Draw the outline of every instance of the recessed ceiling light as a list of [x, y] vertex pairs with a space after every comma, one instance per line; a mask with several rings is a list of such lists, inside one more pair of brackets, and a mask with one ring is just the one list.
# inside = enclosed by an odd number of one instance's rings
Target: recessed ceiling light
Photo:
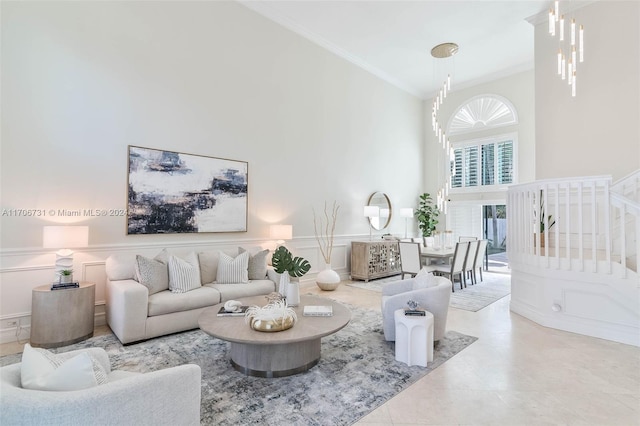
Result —
[[445, 58], [450, 57], [457, 53], [459, 47], [456, 43], [448, 42], [437, 45], [431, 49], [431, 55], [436, 58]]

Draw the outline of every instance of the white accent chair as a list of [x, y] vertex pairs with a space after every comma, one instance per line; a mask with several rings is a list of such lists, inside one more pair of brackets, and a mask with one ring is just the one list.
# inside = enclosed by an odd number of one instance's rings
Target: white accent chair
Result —
[[104, 368], [108, 374], [109, 382], [92, 388], [75, 391], [45, 391], [25, 389], [21, 387], [21, 363], [12, 364], [0, 368], [0, 424], [5, 425], [152, 425], [200, 425], [201, 383], [201, 370], [198, 365], [188, 364], [142, 374], [118, 370], [112, 371], [107, 353], [102, 348], [90, 348], [69, 353], [88, 351]]
[[434, 341], [438, 341], [444, 336], [446, 329], [446, 323], [450, 300], [452, 283], [448, 278], [435, 276], [437, 284], [431, 287], [413, 290], [414, 282], [414, 278], [388, 283], [382, 287], [381, 309], [383, 321], [383, 328], [385, 340], [390, 341], [395, 341], [395, 325], [394, 314], [397, 309], [408, 308], [407, 301], [412, 300], [417, 302], [420, 308], [432, 313], [434, 317]]

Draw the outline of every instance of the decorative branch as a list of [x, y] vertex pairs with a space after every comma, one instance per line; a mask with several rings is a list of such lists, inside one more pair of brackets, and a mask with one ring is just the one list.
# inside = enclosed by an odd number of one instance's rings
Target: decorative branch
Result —
[[314, 233], [324, 260], [327, 264], [331, 264], [331, 259], [333, 247], [335, 227], [337, 219], [337, 214], [340, 207], [335, 200], [334, 201], [330, 217], [329, 214], [326, 201], [325, 200], [324, 209], [324, 218], [322, 217], [318, 218], [314, 209], [312, 208], [314, 219]]

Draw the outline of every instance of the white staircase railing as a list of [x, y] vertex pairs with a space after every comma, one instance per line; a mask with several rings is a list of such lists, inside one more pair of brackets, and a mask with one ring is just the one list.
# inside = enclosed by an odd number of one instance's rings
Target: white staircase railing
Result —
[[640, 242], [637, 237], [640, 224], [640, 170], [613, 184], [609, 176], [547, 180], [511, 186], [507, 198], [507, 214], [508, 234], [507, 247], [509, 260], [538, 267], [570, 271], [609, 274], [622, 278], [637, 278], [640, 261]]

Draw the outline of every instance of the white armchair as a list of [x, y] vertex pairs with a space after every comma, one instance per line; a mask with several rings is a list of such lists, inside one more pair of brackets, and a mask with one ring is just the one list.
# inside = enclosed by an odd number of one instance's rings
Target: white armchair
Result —
[[438, 341], [444, 336], [446, 329], [446, 323], [451, 293], [452, 284], [450, 280], [444, 277], [435, 277], [437, 285], [431, 287], [413, 290], [414, 279], [413, 278], [385, 284], [382, 289], [382, 311], [384, 336], [387, 341], [395, 341], [395, 327], [394, 314], [395, 310], [408, 307], [407, 302], [411, 299], [417, 302], [420, 308], [424, 309], [433, 314], [434, 318], [434, 341]]
[[142, 374], [117, 370], [111, 371], [108, 355], [102, 348], [92, 348], [73, 352], [88, 351], [105, 369], [108, 374], [109, 382], [92, 388], [75, 391], [40, 391], [21, 388], [21, 362], [0, 368], [0, 424], [7, 425], [70, 425], [74, 424], [97, 425], [200, 425], [201, 381], [201, 369], [198, 365], [189, 364]]

